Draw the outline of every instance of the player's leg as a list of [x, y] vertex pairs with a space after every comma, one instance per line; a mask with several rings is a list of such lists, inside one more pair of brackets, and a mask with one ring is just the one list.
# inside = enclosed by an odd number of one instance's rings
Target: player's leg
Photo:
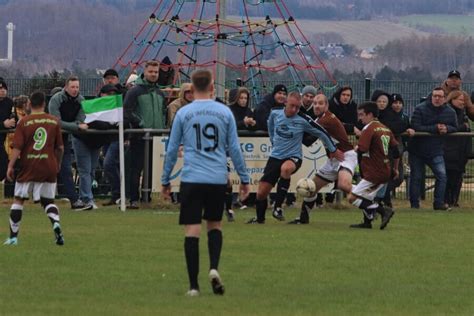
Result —
[[199, 286], [198, 282], [199, 266], [199, 243], [201, 228], [201, 221], [203, 205], [203, 196], [201, 186], [200, 184], [188, 183], [180, 183], [180, 192], [181, 200], [179, 220], [179, 224], [184, 226], [185, 233], [184, 246], [185, 257], [190, 287], [186, 295], [193, 296], [199, 295]]
[[300, 216], [289, 222], [289, 224], [309, 224], [309, 213], [313, 208], [316, 203], [318, 198], [318, 194], [319, 190], [328, 184], [332, 182], [331, 180], [325, 179], [318, 175], [317, 175], [312, 179], [315, 183], [316, 187], [316, 191], [312, 196], [304, 198], [301, 207]]
[[206, 185], [206, 190], [205, 194], [203, 219], [207, 220], [208, 249], [210, 262], [209, 277], [214, 294], [219, 295], [224, 295], [224, 286], [220, 277], [218, 270], [222, 247], [223, 241], [222, 226], [223, 208], [226, 195], [227, 185]]
[[13, 204], [11, 205], [10, 212], [9, 222], [10, 234], [9, 236], [4, 243], [6, 245], [16, 245], [18, 242], [18, 236], [20, 224], [22, 217], [23, 208], [24, 200], [23, 198], [15, 196]]
[[290, 185], [291, 179], [291, 175], [298, 170], [301, 165], [301, 160], [297, 158], [293, 157], [292, 158], [285, 160], [282, 164], [280, 168], [280, 172], [279, 179], [277, 186], [277, 191], [275, 197], [275, 201], [273, 210], [272, 214], [275, 219], [282, 221], [284, 220], [282, 205], [288, 192]]
[[64, 239], [61, 228], [60, 223], [60, 219], [59, 210], [58, 206], [54, 204], [54, 199], [42, 197], [40, 199], [42, 207], [43, 207], [46, 214], [52, 225], [55, 236], [55, 240], [57, 245], [64, 245]]

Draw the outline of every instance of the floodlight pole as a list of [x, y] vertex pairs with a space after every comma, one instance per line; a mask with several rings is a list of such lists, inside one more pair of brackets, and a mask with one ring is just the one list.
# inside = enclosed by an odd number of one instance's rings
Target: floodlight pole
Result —
[[[226, 58], [226, 48], [221, 38], [217, 44], [217, 60], [218, 62], [216, 66], [216, 96], [222, 99], [220, 100], [225, 100], [225, 72], [226, 70], [223, 64]], [[223, 20], [226, 19], [226, 0], [218, 0], [219, 8], [219, 20]], [[221, 22], [216, 22], [219, 23]]]

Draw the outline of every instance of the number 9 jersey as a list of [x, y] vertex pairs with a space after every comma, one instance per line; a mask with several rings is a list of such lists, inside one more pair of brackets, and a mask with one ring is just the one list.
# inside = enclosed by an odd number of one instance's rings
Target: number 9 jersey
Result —
[[63, 146], [60, 124], [57, 118], [49, 114], [43, 113], [33, 113], [23, 118], [18, 122], [13, 139], [13, 148], [20, 150], [20, 170], [17, 176], [16, 181], [21, 183], [26, 182], [44, 182], [55, 183], [58, 171], [58, 163], [55, 153], [56, 149]]

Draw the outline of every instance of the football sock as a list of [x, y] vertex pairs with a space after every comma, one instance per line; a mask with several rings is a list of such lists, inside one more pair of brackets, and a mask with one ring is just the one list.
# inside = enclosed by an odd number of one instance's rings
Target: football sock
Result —
[[59, 215], [59, 211], [56, 205], [54, 204], [49, 204], [44, 208], [46, 213], [46, 214], [51, 222], [52, 225], [57, 222], [59, 223], [60, 220]]
[[185, 251], [185, 255], [190, 285], [190, 289], [199, 289], [198, 281], [199, 265], [199, 238], [195, 237], [185, 237], [184, 247]]
[[265, 214], [267, 207], [268, 203], [268, 199], [260, 200], [257, 199], [255, 202], [256, 206], [257, 221], [260, 222], [264, 222], [265, 220]]
[[227, 187], [225, 194], [225, 203], [226, 211], [232, 209], [232, 187], [230, 186], [231, 187]]
[[288, 191], [290, 184], [290, 179], [288, 179], [280, 178], [278, 183], [277, 186], [277, 192], [276, 192], [274, 208], [281, 208], [282, 205]]
[[22, 216], [23, 206], [18, 204], [12, 204], [11, 208], [10, 217], [10, 238], [12, 238], [17, 237]]
[[223, 242], [222, 231], [217, 229], [213, 229], [208, 232], [208, 247], [210, 262], [210, 269], [218, 269], [218, 266]]
[[316, 195], [312, 197], [305, 197], [303, 200], [301, 208], [300, 216], [300, 220], [303, 222], [308, 222], [309, 220], [309, 211], [313, 208], [315, 204], [318, 199], [319, 194]]

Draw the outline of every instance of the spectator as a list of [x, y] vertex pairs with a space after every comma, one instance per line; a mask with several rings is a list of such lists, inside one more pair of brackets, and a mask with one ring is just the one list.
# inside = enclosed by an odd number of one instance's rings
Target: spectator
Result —
[[167, 117], [168, 127], [171, 127], [172, 123], [177, 111], [182, 107], [188, 104], [194, 100], [193, 93], [191, 86], [192, 86], [191, 83], [183, 83], [180, 89], [180, 90], [178, 98], [171, 102], [168, 107], [167, 113]]
[[[444, 151], [444, 157], [446, 169], [447, 180], [445, 196], [444, 200], [447, 205], [456, 207], [460, 206], [458, 202], [463, 180], [463, 175], [468, 159], [467, 159], [471, 144], [469, 136], [450, 138], [449, 141], [445, 142]], [[458, 124], [458, 132], [469, 132], [470, 130], [469, 124], [465, 112], [465, 95], [462, 91], [454, 90], [447, 96], [447, 103], [456, 113]]]
[[66, 81], [64, 89], [52, 96], [48, 104], [49, 113], [60, 119], [62, 129], [69, 133], [63, 133], [64, 153], [59, 174], [58, 179], [63, 185], [64, 193], [70, 202], [72, 210], [85, 210], [92, 209], [92, 205], [86, 205], [78, 198], [72, 176], [72, 156], [71, 158], [72, 147], [69, 134], [70, 133], [88, 129], [88, 125], [83, 122], [85, 115], [81, 107], [81, 102], [84, 98], [80, 95], [79, 88], [79, 78], [75, 76], [70, 76]]
[[265, 96], [262, 102], [256, 107], [255, 114], [255, 119], [257, 123], [257, 129], [259, 130], [268, 131], [267, 121], [271, 111], [274, 108], [283, 108], [285, 104], [288, 91], [285, 85], [281, 84], [277, 84], [274, 88], [272, 93]]
[[[8, 90], [7, 83], [2, 79], [0, 82], [0, 121], [2, 122], [0, 125], [0, 130], [4, 131], [9, 129], [13, 129], [16, 125], [16, 121], [12, 114], [14, 108], [14, 104], [12, 100], [7, 96]], [[0, 181], [4, 180], [6, 176], [7, 167], [8, 163], [8, 157], [4, 146], [7, 133], [1, 133], [0, 136]]]
[[249, 106], [250, 96], [249, 90], [244, 87], [239, 87], [238, 89], [234, 89], [230, 91], [229, 96], [229, 106], [235, 118], [238, 130], [255, 130], [257, 128], [253, 113]]
[[132, 88], [136, 83], [137, 78], [138, 80], [138, 75], [135, 73], [131, 73], [128, 78], [125, 85], [126, 90], [128, 90]]
[[118, 72], [114, 69], [110, 68], [112, 69], [109, 69], [104, 72], [103, 79], [104, 85], [113, 85], [117, 88], [118, 92], [118, 93], [122, 94], [124, 93], [126, 88], [125, 87], [121, 85]]
[[302, 105], [300, 109], [301, 112], [310, 116], [311, 118], [316, 119], [316, 116], [313, 110], [313, 101], [317, 93], [317, 89], [313, 86], [312, 85], [308, 85], [303, 88], [302, 93]]
[[329, 101], [329, 111], [336, 115], [336, 116], [343, 124], [348, 134], [354, 134], [358, 136], [360, 135], [363, 125], [358, 121], [357, 114], [357, 104], [353, 100], [353, 91], [351, 87], [347, 86], [343, 86], [338, 89], [333, 95]]
[[[158, 84], [160, 63], [151, 59], [151, 61], [146, 62], [143, 75], [136, 80], [136, 85], [127, 92], [124, 102], [124, 125], [133, 128], [142, 128], [165, 129], [166, 108], [164, 95], [159, 88]], [[130, 151], [133, 158], [131, 161], [130, 182], [130, 209], [138, 209], [140, 181], [140, 175], [144, 167], [144, 155], [145, 141], [142, 135], [130, 137]], [[150, 193], [152, 188], [148, 187], [143, 189]], [[152, 156], [152, 144], [150, 144], [150, 159]], [[151, 167], [148, 176], [151, 181]], [[148, 201], [148, 197], [144, 198], [142, 195], [142, 199]]]
[[[427, 164], [436, 177], [435, 186], [433, 208], [436, 210], [451, 210], [448, 206], [444, 204], [444, 198], [446, 187], [446, 172], [444, 160], [444, 137], [430, 136], [432, 137], [415, 137], [410, 140], [408, 148], [409, 153], [410, 175], [409, 193], [411, 207], [416, 209], [419, 208], [420, 190], [422, 172]], [[456, 132], [458, 127], [455, 111], [446, 105], [444, 91], [441, 87], [437, 87], [432, 92], [431, 97], [416, 107], [413, 113], [411, 123], [413, 129], [417, 132], [427, 132], [436, 135], [445, 135], [448, 133]]]
[[172, 62], [168, 56], [165, 56], [161, 62], [159, 68], [159, 74], [158, 85], [161, 86], [170, 86], [174, 84], [175, 72], [175, 71], [172, 65]]

